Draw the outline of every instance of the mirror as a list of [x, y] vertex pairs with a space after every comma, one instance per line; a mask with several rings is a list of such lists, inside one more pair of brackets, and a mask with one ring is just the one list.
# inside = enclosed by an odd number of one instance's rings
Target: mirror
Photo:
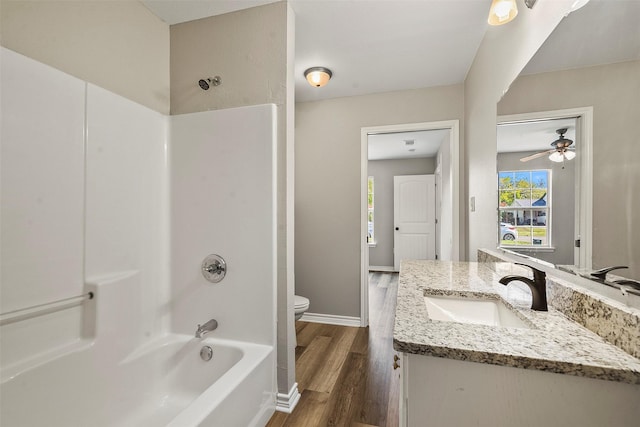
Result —
[[[518, 122], [499, 123], [497, 131], [498, 203], [500, 226], [498, 237], [500, 247], [533, 256], [555, 265], [569, 265], [580, 264], [574, 249], [574, 237], [578, 228], [575, 220], [580, 208], [575, 193], [580, 177], [580, 163], [568, 158], [579, 151], [575, 148], [581, 141], [576, 140], [576, 117]], [[559, 153], [552, 145], [558, 146], [558, 141], [562, 141], [562, 158], [555, 159]]]
[[[571, 264], [579, 270], [595, 269], [615, 265], [626, 265], [630, 268], [616, 272], [627, 278], [640, 280], [640, 144], [640, 9], [640, 2], [631, 0], [611, 1], [591, 0], [587, 5], [565, 17], [514, 82], [498, 104], [498, 123], [509, 117], [533, 117], [540, 112], [572, 111], [578, 119], [573, 124], [552, 120], [541, 122], [548, 125], [540, 139], [547, 150], [553, 148], [549, 144], [560, 136], [552, 134], [562, 126], [574, 131], [563, 136], [575, 141], [575, 159], [564, 161], [564, 169], [543, 156], [521, 164], [520, 168], [528, 170], [551, 170], [550, 193], [560, 191], [556, 178], [562, 174], [565, 178], [574, 177], [574, 202], [573, 223], [561, 216], [567, 213], [567, 203], [562, 208], [557, 197], [543, 208], [540, 187], [529, 190], [529, 205], [517, 210], [502, 206], [501, 223], [507, 223], [529, 235], [528, 244], [509, 245], [500, 237], [501, 246], [560, 265]], [[519, 159], [546, 149], [523, 146], [522, 152], [508, 154]], [[498, 154], [499, 169], [505, 167], [515, 183], [523, 176], [515, 174], [514, 166], [505, 166], [501, 159], [507, 154]], [[568, 252], [564, 246], [579, 238], [581, 247]], [[590, 194], [592, 208], [581, 213], [579, 208]], [[538, 118], [571, 119], [552, 113], [536, 115]], [[581, 116], [580, 111], [590, 109], [592, 118]], [[502, 203], [510, 201], [505, 191]], [[583, 163], [581, 159], [590, 157], [592, 162]], [[539, 187], [544, 181], [532, 182]], [[524, 138], [514, 137], [512, 143]]]

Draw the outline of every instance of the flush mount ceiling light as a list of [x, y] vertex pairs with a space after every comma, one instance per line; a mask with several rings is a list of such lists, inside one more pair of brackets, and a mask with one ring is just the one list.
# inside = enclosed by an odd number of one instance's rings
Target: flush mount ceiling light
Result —
[[332, 72], [328, 68], [322, 67], [313, 67], [308, 69], [304, 73], [305, 77], [311, 86], [318, 87], [322, 87], [328, 83], [332, 76]]
[[507, 23], [514, 19], [518, 13], [517, 6], [515, 0], [493, 0], [491, 5], [488, 19], [488, 23], [493, 26], [502, 25]]

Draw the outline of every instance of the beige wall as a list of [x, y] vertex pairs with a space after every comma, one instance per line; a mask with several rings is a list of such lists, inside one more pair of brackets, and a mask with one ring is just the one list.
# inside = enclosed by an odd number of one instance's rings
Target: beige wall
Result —
[[[497, 245], [497, 217], [496, 212], [497, 198], [496, 151], [497, 132], [496, 127], [497, 103], [513, 81], [560, 21], [570, 6], [571, 1], [558, 0], [550, 2], [538, 2], [532, 10], [522, 7], [518, 17], [505, 26], [489, 27], [479, 48], [464, 83], [464, 152], [467, 189], [465, 203], [461, 205], [466, 213], [467, 221], [467, 260], [476, 260], [478, 248], [491, 248]], [[469, 199], [475, 197], [475, 211], [471, 213]]]
[[[171, 26], [171, 114], [176, 114], [267, 103], [285, 104], [286, 94], [286, 3], [277, 3], [192, 21]], [[200, 79], [220, 75], [223, 84], [205, 91], [197, 85]]]
[[640, 280], [640, 224], [637, 219], [640, 208], [640, 144], [637, 139], [640, 134], [640, 60], [566, 71], [523, 76], [518, 78], [498, 106], [498, 113], [502, 115], [593, 106], [593, 245], [593, 269], [614, 265], [629, 265], [631, 269], [620, 271], [621, 275]]
[[374, 227], [376, 246], [369, 248], [369, 266], [394, 267], [393, 249], [394, 245], [394, 176], [410, 175], [433, 174], [436, 168], [436, 157], [429, 158], [405, 159], [370, 160], [368, 164], [368, 175], [374, 177]]
[[[268, 103], [276, 104], [278, 119], [278, 190], [278, 255], [278, 385], [280, 393], [288, 393], [295, 380], [295, 368], [293, 308], [293, 239], [291, 235], [293, 224], [292, 194], [294, 188], [287, 188], [288, 180], [293, 181], [293, 73], [295, 23], [294, 14], [286, 1], [262, 6], [188, 22], [171, 26], [171, 115]], [[205, 91], [198, 86], [199, 79], [216, 76], [221, 76], [222, 84]]]
[[361, 236], [360, 225], [361, 127], [462, 119], [463, 109], [463, 89], [461, 85], [449, 86], [301, 103], [296, 104], [296, 180], [295, 199], [296, 207], [295, 248], [296, 294], [310, 298], [310, 313], [360, 317], [360, 264]]
[[137, 1], [22, 1], [2, 0], [0, 11], [1, 44], [5, 47], [49, 65], [81, 79], [95, 84], [164, 114], [169, 113], [169, 26], [163, 22]]

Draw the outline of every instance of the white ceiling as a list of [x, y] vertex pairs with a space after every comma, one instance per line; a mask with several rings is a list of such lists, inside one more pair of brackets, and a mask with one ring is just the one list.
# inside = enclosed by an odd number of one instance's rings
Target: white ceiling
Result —
[[[449, 136], [449, 129], [394, 133], [373, 134], [368, 136], [368, 160], [425, 158], [434, 157], [437, 153], [441, 145]], [[408, 143], [405, 141], [413, 141], [413, 143]]]
[[[292, 4], [296, 14], [296, 50], [295, 69], [297, 102], [445, 85], [457, 84], [463, 82], [486, 30], [489, 3], [485, 0], [363, 0], [357, 1], [293, 0]], [[303, 71], [312, 66], [324, 66], [330, 68], [334, 74], [329, 84], [322, 88], [313, 88], [304, 80]]]
[[[295, 69], [297, 102], [462, 83], [469, 69], [487, 27], [489, 0], [289, 0], [296, 14], [296, 50]], [[586, 6], [566, 17], [524, 71], [532, 73], [628, 60], [640, 58], [640, 0], [591, 0]], [[174, 24], [273, 2], [278, 0], [142, 0], [148, 8], [167, 23]], [[307, 84], [303, 76], [304, 69], [313, 66], [324, 66], [333, 70], [333, 78], [327, 86], [317, 89]], [[529, 12], [519, 0], [520, 14]]]
[[512, 152], [523, 152], [548, 150], [552, 148], [551, 143], [556, 140], [559, 136], [556, 132], [557, 129], [568, 128], [568, 132], [564, 134], [565, 138], [570, 139], [575, 142], [576, 118], [570, 118], [568, 119], [559, 119], [540, 121], [498, 125], [497, 130], [497, 149], [498, 153]]

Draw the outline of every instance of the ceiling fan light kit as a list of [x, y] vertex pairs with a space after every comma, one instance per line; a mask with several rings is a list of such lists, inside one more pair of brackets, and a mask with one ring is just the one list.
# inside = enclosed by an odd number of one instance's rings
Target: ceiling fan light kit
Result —
[[555, 130], [559, 137], [559, 138], [551, 143], [552, 149], [548, 150], [524, 157], [519, 160], [522, 162], [526, 162], [549, 154], [548, 159], [554, 162], [562, 162], [566, 160], [571, 160], [576, 157], [576, 153], [568, 148], [573, 144], [573, 141], [563, 136], [568, 130], [568, 128], [563, 128]]

